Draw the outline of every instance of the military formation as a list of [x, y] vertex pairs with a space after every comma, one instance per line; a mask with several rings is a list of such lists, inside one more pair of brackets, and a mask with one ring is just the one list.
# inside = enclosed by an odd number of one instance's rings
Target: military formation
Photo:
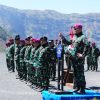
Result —
[[39, 39], [33, 38], [30, 36], [26, 38], [24, 39], [26, 40], [21, 40], [20, 36], [18, 35], [16, 35], [14, 39], [9, 39], [6, 44], [6, 57], [7, 67], [8, 71], [15, 72], [16, 70], [17, 74], [17, 78], [24, 81], [29, 82], [34, 86], [37, 88], [44, 90], [48, 90], [50, 84], [50, 80], [55, 81], [56, 77], [56, 68], [58, 59], [57, 58], [57, 47], [60, 42], [63, 46], [63, 52], [67, 66], [67, 70], [73, 70], [74, 76], [74, 86], [75, 92], [80, 91], [80, 93], [84, 94], [85, 93], [86, 83], [84, 73], [84, 68], [85, 58], [87, 58], [87, 70], [98, 70], [98, 61], [100, 54], [100, 52], [95, 43], [93, 43], [89, 42], [85, 36], [82, 31], [82, 25], [78, 24], [75, 24], [72, 28], [71, 26], [71, 31], [69, 35], [70, 39], [69, 41], [66, 37], [65, 38], [61, 32], [59, 35], [60, 39], [58, 40], [47, 40], [49, 39], [45, 36], [44, 36]]
[[7, 48], [6, 49], [6, 59], [8, 71], [17, 72], [17, 77], [15, 77], [21, 80], [25, 80], [23, 81], [29, 82], [33, 85], [34, 85], [38, 88], [47, 90], [49, 86], [49, 81], [50, 79], [54, 81], [56, 76], [56, 61], [57, 61], [55, 45], [53, 40], [49, 40], [49, 42], [46, 36], [39, 38], [41, 39], [36, 39], [31, 37], [27, 37], [25, 40], [21, 40], [19, 35], [16, 35], [14, 39], [9, 39], [9, 40], [6, 44]]

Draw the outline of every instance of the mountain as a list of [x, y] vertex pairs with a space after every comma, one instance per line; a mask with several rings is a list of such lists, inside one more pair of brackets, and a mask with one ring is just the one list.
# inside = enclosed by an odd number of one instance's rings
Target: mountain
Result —
[[[54, 39], [58, 38], [58, 33], [61, 32], [65, 35], [67, 35], [70, 30], [70, 28], [73, 24], [78, 23], [82, 23], [84, 32], [87, 37], [91, 40], [96, 42], [99, 46], [100, 47], [100, 13], [96, 13], [80, 14], [76, 13], [70, 14], [64, 14], [51, 10], [46, 10], [42, 11], [38, 10], [22, 10], [14, 8], [1, 5], [0, 6], [0, 26], [5, 30], [7, 34], [8, 35], [4, 36], [0, 34], [0, 38], [4, 40], [6, 39], [7, 37], [6, 36], [10, 36], [14, 37], [16, 33], [17, 34], [20, 34], [21, 38], [25, 38], [27, 36], [31, 35], [31, 36], [40, 38], [40, 37], [45, 35], [46, 36], [50, 39]], [[4, 37], [6, 37], [6, 38], [4, 39]]]
[[0, 28], [0, 52], [3, 51], [4, 51], [5, 45], [5, 41], [6, 41], [8, 37], [10, 37], [5, 30], [1, 27]]

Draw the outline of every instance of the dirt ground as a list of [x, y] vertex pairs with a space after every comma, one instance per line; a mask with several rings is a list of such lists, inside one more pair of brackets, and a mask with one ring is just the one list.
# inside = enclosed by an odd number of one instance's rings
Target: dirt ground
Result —
[[[16, 72], [14, 73], [8, 72], [6, 65], [5, 57], [5, 53], [0, 53], [0, 100], [42, 100], [42, 97], [41, 92], [39, 92], [31, 88], [30, 88], [29, 84], [24, 83], [26, 82], [21, 81], [18, 79], [16, 79], [17, 72], [16, 74]], [[94, 90], [98, 92], [100, 92], [100, 61], [99, 64], [99, 69], [96, 73], [96, 71], [89, 71], [85, 72], [86, 82], [87, 83], [86, 87]], [[55, 86], [56, 88], [57, 86], [57, 82], [51, 82], [51, 84]], [[85, 64], [85, 68], [86, 70], [86, 66]], [[65, 86], [64, 89], [66, 89]]]

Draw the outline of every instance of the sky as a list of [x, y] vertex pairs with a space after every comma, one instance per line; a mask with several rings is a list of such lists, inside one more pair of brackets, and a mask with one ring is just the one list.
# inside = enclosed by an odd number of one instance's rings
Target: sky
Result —
[[20, 9], [24, 9], [39, 10], [55, 10], [62, 13], [68, 14], [75, 13], [79, 13], [83, 14], [88, 13], [100, 13], [100, 0], [0, 0], [0, 4], [3, 5], [4, 5]]

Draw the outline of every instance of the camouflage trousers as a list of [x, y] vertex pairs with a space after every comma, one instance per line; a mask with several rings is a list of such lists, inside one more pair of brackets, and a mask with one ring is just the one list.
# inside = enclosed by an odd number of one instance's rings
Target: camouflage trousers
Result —
[[15, 72], [15, 67], [14, 60], [10, 60], [10, 65], [12, 72]]
[[95, 70], [97, 71], [98, 69], [98, 58], [93, 56], [92, 58], [92, 62], [91, 65], [92, 63], [92, 68], [90, 69]]
[[35, 69], [32, 64], [28, 64], [30, 65], [27, 67], [27, 76], [28, 82], [29, 80], [32, 84], [36, 83], [34, 81], [35, 72]]
[[36, 68], [35, 79], [36, 77], [37, 83], [37, 84], [39, 87], [48, 89], [49, 85], [49, 76], [50, 78], [49, 74], [50, 75], [49, 71], [50, 73], [49, 68], [45, 68], [41, 67], [42, 68]]
[[92, 61], [90, 56], [87, 56], [87, 70], [90, 70], [91, 69], [91, 65]]
[[20, 66], [19, 71], [21, 80], [22, 79], [24, 79], [24, 74], [25, 68], [24, 70], [25, 66], [25, 62], [24, 61], [20, 61]]
[[20, 75], [20, 69], [19, 71], [20, 67], [20, 60], [15, 60], [15, 64], [16, 70], [18, 74], [18, 78]]
[[72, 68], [72, 61], [70, 56], [66, 56], [65, 59], [68, 71], [69, 70], [73, 69]]
[[73, 59], [73, 68], [74, 74], [73, 72], [74, 76], [74, 87], [84, 87], [85, 89], [86, 83], [84, 73], [84, 63], [83, 59]]
[[53, 61], [50, 65], [50, 78], [53, 80], [55, 80], [56, 74], [56, 63], [54, 62]]
[[8, 71], [12, 70], [9, 68], [11, 67], [10, 63], [10, 59], [6, 59], [6, 62]]

